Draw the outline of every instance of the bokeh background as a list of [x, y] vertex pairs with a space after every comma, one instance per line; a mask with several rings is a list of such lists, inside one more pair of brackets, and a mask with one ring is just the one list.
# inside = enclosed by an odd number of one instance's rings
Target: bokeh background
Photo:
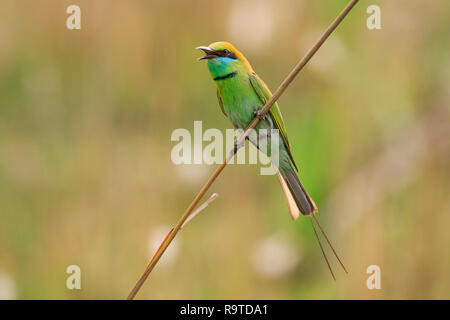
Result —
[[[172, 130], [179, 128], [192, 129], [194, 120], [203, 120], [203, 128], [231, 128], [217, 106], [215, 86], [194, 47], [220, 40], [232, 41], [249, 59], [256, 71], [274, 91], [277, 86], [348, 1], [251, 0], [235, 1], [114, 1], [98, 0], [48, 1], [2, 0], [0, 9], [0, 299], [124, 299], [140, 275], [159, 242], [184, 211], [216, 166], [198, 165], [175, 166], [170, 160]], [[419, 0], [361, 1], [279, 100], [301, 178], [320, 209], [320, 218], [351, 273], [345, 276], [329, 252], [338, 279], [335, 283], [329, 274], [307, 219], [291, 221], [276, 177], [259, 175], [258, 165], [228, 166], [207, 195], [217, 191], [219, 198], [180, 232], [173, 246], [158, 265], [136, 298], [146, 299], [347, 299], [450, 298], [450, 195], [450, 41], [450, 1], [436, 0], [430, 6]], [[66, 29], [66, 9], [71, 3], [81, 6], [82, 30]], [[81, 290], [66, 289], [66, 267], [74, 264], [81, 267]], [[366, 26], [368, 5], [380, 4], [382, 30], [369, 30]], [[381, 269], [381, 290], [367, 290], [367, 266], [378, 265]]]

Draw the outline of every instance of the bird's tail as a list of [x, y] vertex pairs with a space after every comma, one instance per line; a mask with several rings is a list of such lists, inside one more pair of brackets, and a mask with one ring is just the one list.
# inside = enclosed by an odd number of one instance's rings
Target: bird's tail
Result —
[[294, 220], [298, 218], [300, 212], [304, 215], [310, 215], [318, 211], [317, 207], [312, 199], [306, 191], [299, 179], [297, 175], [293, 169], [281, 169], [278, 173], [278, 177], [284, 193], [289, 209], [291, 216]]
[[319, 238], [314, 222], [316, 223], [343, 269], [347, 273], [348, 273], [346, 269], [331, 243], [315, 214], [318, 210], [314, 202], [304, 188], [294, 170], [291, 167], [289, 170], [281, 169], [277, 174], [285, 196], [291, 216], [294, 220], [298, 218], [299, 213], [309, 217], [312, 225], [313, 230], [325, 260], [327, 264], [333, 279], [336, 279], [332, 269]]

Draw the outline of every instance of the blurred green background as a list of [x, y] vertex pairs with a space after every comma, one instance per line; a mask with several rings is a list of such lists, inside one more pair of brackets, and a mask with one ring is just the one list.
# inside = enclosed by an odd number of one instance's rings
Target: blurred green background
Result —
[[[0, 299], [124, 299], [142, 272], [158, 243], [183, 212], [216, 166], [191, 165], [175, 166], [170, 159], [172, 131], [177, 128], [192, 129], [194, 120], [203, 120], [203, 128], [231, 128], [216, 102], [215, 86], [204, 64], [195, 60], [202, 54], [193, 48], [223, 39], [234, 43], [246, 56], [273, 91], [348, 1], [253, 1], [112, 1], [100, 0], [49, 1], [3, 0], [0, 9]], [[351, 274], [345, 275], [329, 253], [338, 279], [335, 283], [329, 275], [307, 218], [291, 221], [276, 177], [259, 175], [259, 165], [229, 165], [208, 193], [217, 192], [221, 196], [180, 232], [173, 246], [149, 278], [136, 298], [156, 299], [311, 299], [450, 298], [450, 234], [447, 229], [450, 223], [450, 47], [450, 1], [436, 0], [430, 5], [418, 0], [375, 1], [361, 1], [279, 100], [302, 180], [319, 207], [321, 220]], [[71, 3], [81, 6], [82, 30], [66, 29], [67, 8]], [[66, 267], [74, 264], [81, 267], [81, 290], [66, 289]], [[366, 26], [368, 5], [380, 4], [382, 30], [369, 30]], [[381, 267], [381, 290], [368, 290], [366, 269], [370, 264]]]

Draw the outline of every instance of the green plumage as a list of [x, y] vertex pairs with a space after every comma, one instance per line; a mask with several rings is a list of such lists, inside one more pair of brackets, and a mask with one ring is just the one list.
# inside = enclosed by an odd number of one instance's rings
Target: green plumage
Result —
[[[210, 55], [205, 57], [210, 72], [217, 85], [217, 95], [222, 111], [231, 122], [235, 128], [246, 129], [255, 116], [255, 112], [263, 107], [272, 95], [266, 84], [255, 73], [245, 57], [229, 43], [224, 42], [212, 43], [209, 47], [200, 47]], [[282, 116], [277, 103], [275, 103], [269, 111], [265, 119], [260, 121], [255, 128], [257, 132], [261, 129], [279, 129], [279, 170], [289, 189], [300, 211], [304, 214], [309, 214], [317, 210], [314, 203], [302, 186], [295, 172], [297, 168], [291, 152], [286, 130]], [[261, 149], [258, 140], [249, 140], [269, 156], [271, 149], [270, 138], [267, 136], [267, 149]]]

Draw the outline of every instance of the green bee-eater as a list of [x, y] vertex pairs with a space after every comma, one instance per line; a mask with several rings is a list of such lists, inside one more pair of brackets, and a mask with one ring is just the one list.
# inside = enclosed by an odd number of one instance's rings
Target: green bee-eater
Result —
[[[272, 106], [266, 116], [262, 117], [259, 111], [265, 105], [272, 95], [270, 90], [261, 78], [257, 75], [244, 55], [228, 42], [215, 42], [206, 47], [196, 47], [206, 53], [198, 60], [207, 60], [207, 65], [210, 73], [217, 86], [217, 97], [222, 111], [231, 122], [235, 128], [246, 129], [255, 116], [259, 117], [260, 121], [255, 128], [257, 132], [261, 129], [271, 130], [269, 129], [277, 129], [279, 134], [278, 153], [279, 157], [277, 174], [292, 218], [296, 219], [300, 213], [311, 218], [312, 227], [332, 276], [335, 277], [319, 239], [311, 216], [313, 217], [345, 272], [347, 271], [321, 226], [315, 214], [318, 210], [313, 200], [308, 194], [296, 174], [297, 168], [291, 152], [286, 130], [282, 116], [277, 103]], [[270, 146], [261, 149], [260, 137], [254, 140], [249, 136], [250, 142], [267, 154], [270, 150]]]
[[[208, 68], [213, 79], [217, 85], [217, 95], [222, 111], [231, 122], [235, 128], [245, 129], [270, 98], [272, 94], [262, 79], [257, 75], [244, 55], [228, 42], [215, 42], [206, 47], [197, 47], [207, 54], [199, 59], [206, 59]], [[296, 173], [297, 168], [292, 155], [284, 122], [277, 103], [275, 103], [268, 112], [267, 116], [262, 119], [255, 128], [257, 132], [261, 129], [278, 129], [280, 139], [279, 146], [278, 176], [288, 205], [289, 211], [293, 219], [297, 218], [300, 212], [304, 215], [309, 215], [317, 211], [317, 207], [302, 185]]]

